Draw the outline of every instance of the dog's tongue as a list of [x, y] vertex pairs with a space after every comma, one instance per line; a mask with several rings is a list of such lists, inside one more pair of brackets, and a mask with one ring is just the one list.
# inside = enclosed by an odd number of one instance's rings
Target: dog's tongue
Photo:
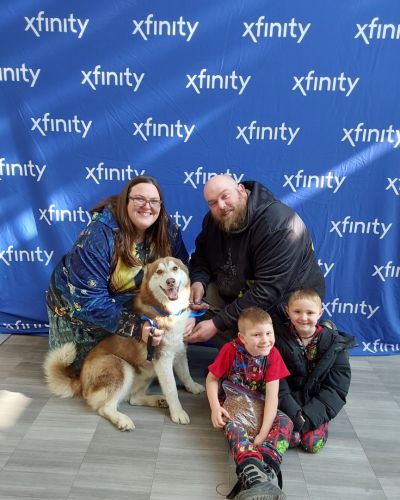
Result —
[[177, 300], [178, 298], [178, 288], [176, 287], [171, 287], [166, 290], [168, 299], [171, 300]]

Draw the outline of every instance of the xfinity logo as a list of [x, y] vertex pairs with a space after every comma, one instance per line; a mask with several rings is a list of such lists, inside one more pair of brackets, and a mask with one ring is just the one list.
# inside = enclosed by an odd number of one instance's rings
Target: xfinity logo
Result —
[[179, 118], [176, 123], [154, 123], [152, 117], [148, 117], [146, 121], [139, 123], [135, 122], [133, 124], [135, 128], [133, 135], [134, 136], [138, 134], [146, 143], [149, 137], [178, 137], [179, 139], [183, 139], [184, 144], [190, 139], [195, 127], [194, 123], [190, 126], [183, 124]]
[[322, 271], [325, 278], [327, 277], [333, 268], [335, 264], [333, 263], [326, 263], [321, 261], [321, 259], [318, 259], [318, 265], [320, 266], [321, 270]]
[[92, 180], [98, 185], [103, 181], [125, 181], [130, 180], [134, 177], [146, 174], [145, 173], [145, 170], [132, 169], [131, 165], [127, 165], [127, 166], [123, 168], [111, 167], [105, 167], [104, 162], [100, 162], [96, 167], [85, 167], [87, 174], [84, 180]]
[[330, 221], [332, 226], [329, 232], [335, 232], [341, 239], [344, 234], [350, 233], [354, 234], [358, 233], [378, 235], [380, 240], [385, 237], [392, 225], [392, 223], [386, 225], [382, 222], [379, 222], [377, 218], [370, 222], [356, 221], [351, 221], [351, 216], [346, 216], [343, 220], [337, 221]]
[[356, 24], [358, 31], [354, 38], [356, 39], [360, 37], [368, 46], [370, 44], [370, 40], [374, 38], [379, 39], [400, 39], [400, 24], [395, 25], [393, 24], [384, 24], [378, 23], [380, 17], [374, 17], [369, 24], [367, 23], [362, 25], [360, 24]]
[[16, 323], [5, 323], [1, 324], [7, 329], [14, 330], [36, 329], [39, 329], [48, 328], [50, 324], [44, 323], [25, 323], [20, 320], [18, 320], [14, 322]]
[[131, 69], [127, 67], [124, 71], [114, 72], [116, 71], [105, 71], [101, 70], [102, 65], [96, 65], [94, 69], [89, 71], [81, 70], [83, 77], [81, 84], [83, 85], [88, 84], [93, 90], [97, 90], [97, 86], [125, 86], [132, 87], [133, 92], [137, 92], [143, 80], [145, 73], [138, 74], [131, 71]]
[[247, 144], [254, 140], [266, 140], [287, 142], [287, 146], [290, 146], [300, 130], [300, 126], [295, 129], [287, 126], [285, 122], [278, 126], [258, 126], [256, 120], [253, 120], [249, 125], [241, 127], [242, 126], [237, 126], [238, 132], [236, 140], [242, 139]]
[[375, 265], [374, 266], [374, 271], [372, 275], [370, 276], [375, 276], [379, 278], [380, 280], [384, 282], [389, 278], [399, 278], [400, 276], [400, 265], [395, 266], [391, 260], [386, 263], [386, 264], [381, 266]]
[[304, 25], [300, 22], [296, 22], [294, 17], [290, 22], [265, 22], [265, 16], [260, 16], [256, 22], [245, 22], [243, 23], [245, 30], [241, 37], [249, 36], [254, 43], [258, 42], [257, 38], [271, 38], [275, 37], [280, 38], [286, 38], [288, 37], [296, 39], [298, 44], [300, 44], [311, 25], [311, 23]]
[[367, 317], [365, 318], [369, 320], [379, 309], [380, 305], [375, 307], [366, 303], [365, 300], [358, 304], [340, 302], [337, 296], [333, 301], [329, 302], [323, 303], [323, 310], [331, 317], [335, 314], [360, 314]]
[[190, 41], [199, 24], [199, 20], [192, 24], [190, 21], [184, 21], [183, 16], [180, 16], [178, 20], [169, 21], [167, 20], [154, 20], [154, 14], [150, 13], [145, 20], [132, 20], [135, 28], [132, 34], [134, 35], [139, 34], [146, 42], [149, 36], [180, 36], [186, 39], [187, 43]]
[[387, 351], [395, 352], [399, 352], [400, 350], [400, 346], [398, 343], [396, 344], [385, 343], [380, 340], [382, 339], [375, 339], [375, 341], [373, 342], [362, 342], [363, 346], [363, 351], [365, 352], [369, 352], [373, 354], [377, 353], [378, 351], [381, 352], [389, 352]]
[[335, 195], [344, 182], [347, 176], [336, 176], [333, 172], [329, 172], [324, 175], [305, 175], [303, 168], [295, 174], [290, 175], [284, 174], [284, 178], [286, 182], [283, 185], [283, 187], [289, 186], [293, 192], [297, 192], [298, 189], [309, 188], [318, 188], [322, 189], [325, 188], [332, 189]]
[[44, 262], [47, 267], [54, 253], [53, 249], [49, 254], [46, 250], [42, 250], [38, 245], [35, 250], [16, 250], [13, 245], [9, 245], [6, 250], [0, 250], [0, 261], [9, 266], [14, 262]]
[[32, 131], [37, 130], [42, 136], [46, 136], [49, 132], [56, 133], [75, 133], [85, 138], [92, 124], [92, 120], [86, 122], [80, 119], [75, 114], [73, 119], [53, 118], [49, 118], [50, 114], [51, 113], [47, 112], [40, 118], [31, 117], [33, 124], [31, 128]]
[[35, 178], [38, 183], [41, 179], [43, 174], [46, 168], [46, 164], [41, 166], [34, 163], [30, 160], [26, 163], [22, 164], [18, 163], [9, 163], [5, 162], [5, 156], [0, 159], [0, 180], [3, 180], [3, 176], [18, 176], [31, 177]]
[[238, 184], [245, 174], [238, 175], [232, 172], [231, 174], [229, 167], [225, 172], [207, 172], [203, 171], [203, 167], [199, 166], [196, 171], [188, 172], [184, 171], [185, 177], [184, 185], [188, 183], [195, 189], [200, 185], [204, 185], [209, 179], [217, 175], [221, 174], [225, 174], [230, 175]]
[[360, 122], [355, 128], [348, 128], [350, 129], [343, 128], [344, 135], [340, 142], [348, 141], [354, 148], [357, 142], [389, 142], [390, 144], [394, 144], [394, 148], [398, 147], [400, 143], [400, 130], [394, 128], [392, 124], [386, 129], [364, 128], [364, 123]]
[[396, 186], [396, 182], [398, 184], [400, 184], [400, 178], [387, 178], [388, 182], [388, 184], [385, 190], [387, 190], [392, 189], [397, 196], [400, 194], [400, 186]]
[[12, 67], [0, 67], [0, 81], [7, 82], [7, 81], [18, 82], [25, 82], [30, 84], [30, 87], [34, 87], [41, 70], [40, 67], [36, 70], [26, 67], [25, 62], [19, 67], [14, 68]]
[[230, 75], [210, 74], [206, 74], [208, 69], [202, 68], [199, 74], [189, 75], [187, 74], [188, 81], [186, 88], [192, 87], [197, 94], [200, 94], [202, 89], [211, 90], [217, 89], [224, 90], [239, 90], [238, 95], [242, 94], [251, 78], [251, 76], [244, 77], [240, 75], [237, 75], [235, 70], [232, 71]]
[[192, 215], [188, 216], [188, 217], [184, 215], [177, 211], [173, 214], [170, 214], [171, 219], [173, 220], [176, 225], [184, 231], [187, 229], [193, 217]]
[[50, 17], [44, 17], [44, 11], [39, 11], [36, 17], [25, 17], [26, 24], [25, 31], [32, 30], [32, 31], [36, 37], [40, 37], [41, 32], [62, 32], [66, 33], [70, 32], [78, 35], [78, 40], [82, 37], [89, 22], [89, 18], [83, 20], [76, 18], [72, 12], [68, 18]]
[[55, 204], [51, 204], [48, 208], [40, 209], [39, 207], [40, 217], [39, 221], [44, 220], [48, 225], [52, 225], [53, 222], [83, 222], [87, 225], [91, 222], [91, 215], [89, 211], [85, 210], [80, 206], [75, 210], [61, 209], [57, 209]]
[[346, 77], [343, 72], [338, 76], [333, 77], [327, 76], [314, 76], [316, 70], [310, 70], [307, 76], [302, 76], [300, 77], [294, 76], [295, 84], [291, 90], [294, 91], [297, 89], [301, 92], [303, 96], [307, 96], [307, 92], [336, 92], [336, 91], [345, 93], [347, 98], [352, 92], [360, 79], [359, 77], [353, 80], [349, 77]]

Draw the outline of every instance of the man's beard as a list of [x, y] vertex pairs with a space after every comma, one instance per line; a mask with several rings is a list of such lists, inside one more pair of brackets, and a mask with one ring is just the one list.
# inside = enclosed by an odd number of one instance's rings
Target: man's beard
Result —
[[243, 228], [246, 222], [247, 214], [247, 203], [245, 199], [242, 205], [235, 208], [233, 215], [227, 219], [223, 218], [220, 220], [215, 220], [220, 229], [226, 233], [230, 233], [238, 231]]

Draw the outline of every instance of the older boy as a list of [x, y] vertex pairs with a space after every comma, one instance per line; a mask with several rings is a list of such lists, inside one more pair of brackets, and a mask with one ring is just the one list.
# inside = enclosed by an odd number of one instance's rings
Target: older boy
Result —
[[328, 422], [334, 418], [345, 404], [351, 378], [351, 371], [348, 353], [348, 349], [356, 345], [354, 337], [317, 323], [322, 315], [322, 304], [318, 293], [311, 289], [303, 289], [293, 292], [288, 298], [287, 313], [291, 322], [285, 333], [277, 337], [277, 346], [290, 372], [290, 376], [280, 383], [279, 408], [291, 418], [294, 424], [294, 431], [291, 447], [301, 444], [308, 453], [316, 453], [324, 447], [328, 437]]

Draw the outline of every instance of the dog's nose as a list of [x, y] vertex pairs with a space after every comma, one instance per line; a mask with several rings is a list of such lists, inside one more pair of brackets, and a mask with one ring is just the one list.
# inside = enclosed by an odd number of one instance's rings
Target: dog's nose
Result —
[[171, 286], [170, 287], [175, 285], [175, 279], [173, 278], [168, 278], [166, 281], [167, 286]]

